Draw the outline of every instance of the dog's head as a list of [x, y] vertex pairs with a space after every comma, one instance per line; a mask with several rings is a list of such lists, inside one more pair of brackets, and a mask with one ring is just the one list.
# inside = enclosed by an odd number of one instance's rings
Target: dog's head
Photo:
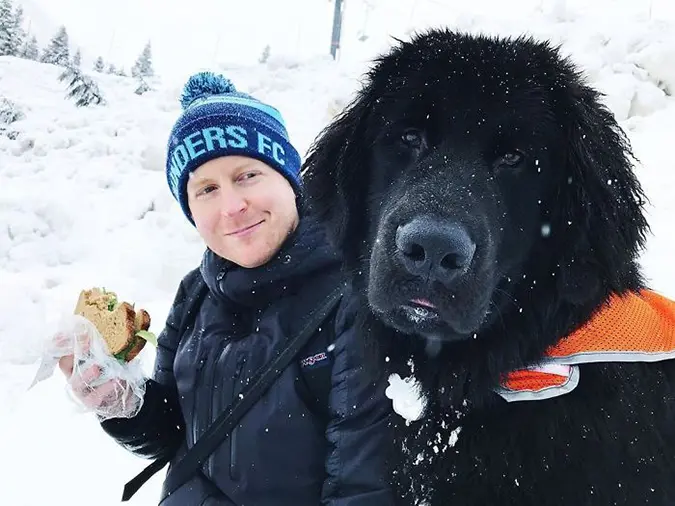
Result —
[[355, 100], [317, 139], [307, 160], [304, 177], [312, 208], [326, 225], [374, 311], [385, 323], [406, 333], [447, 340], [465, 339], [526, 306], [542, 286], [571, 304], [583, 304], [604, 292], [627, 290], [640, 282], [634, 260], [647, 228], [641, 210], [643, 195], [631, 169], [629, 146], [611, 113], [599, 102], [598, 93], [585, 85], [575, 68], [548, 44], [528, 39], [491, 38], [434, 30], [401, 44], [377, 60]]

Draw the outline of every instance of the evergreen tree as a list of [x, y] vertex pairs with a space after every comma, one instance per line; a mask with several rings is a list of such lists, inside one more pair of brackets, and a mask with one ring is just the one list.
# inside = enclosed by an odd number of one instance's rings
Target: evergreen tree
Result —
[[67, 31], [65, 26], [61, 26], [55, 36], [51, 40], [49, 44], [45, 49], [40, 60], [42, 62], [65, 66], [69, 64], [70, 59], [69, 54], [69, 44]]
[[26, 33], [23, 27], [23, 19], [24, 15], [22, 6], [18, 6], [13, 14], [11, 18], [12, 36], [10, 43], [10, 54], [17, 56], [21, 56], [22, 50], [26, 40]]
[[59, 81], [67, 82], [68, 93], [67, 98], [73, 99], [78, 107], [84, 107], [92, 105], [105, 105], [105, 100], [95, 81], [90, 77], [83, 74], [79, 69], [72, 67], [67, 67], [59, 77]]
[[259, 63], [263, 64], [267, 62], [268, 61], [271, 54], [271, 49], [270, 44], [266, 45], [259, 59]]
[[110, 63], [112, 64], [109, 64], [107, 71], [108, 74], [113, 74], [113, 75], [117, 74], [117, 70], [114, 64]]
[[78, 48], [75, 53], [73, 57], [72, 65], [77, 68], [81, 68], [81, 50]]
[[38, 44], [37, 40], [35, 36], [31, 36], [31, 38], [26, 41], [21, 51], [21, 56], [26, 59], [37, 61], [39, 56], [39, 51]]
[[15, 122], [25, 118], [23, 111], [13, 102], [3, 97], [0, 97], [0, 136], [5, 136], [12, 140], [16, 140], [19, 136], [19, 132], [12, 129], [10, 125]]
[[23, 119], [26, 118], [22, 110], [15, 103], [4, 97], [0, 97], [0, 130], [4, 126]]
[[137, 77], [138, 83], [138, 85], [134, 92], [134, 93], [138, 95], [142, 95], [147, 92], [152, 90], [148, 83], [143, 79], [142, 75]]
[[105, 65], [103, 59], [99, 56], [96, 60], [94, 66], [94, 70], [98, 72], [103, 72], [105, 68]]
[[133, 77], [150, 77], [154, 75], [152, 64], [152, 55], [151, 44], [152, 43], [148, 42], [132, 68], [131, 72]]
[[11, 0], [0, 0], [0, 56], [9, 55], [16, 55], [13, 48], [14, 46], [15, 33], [14, 15], [12, 11], [12, 4]]

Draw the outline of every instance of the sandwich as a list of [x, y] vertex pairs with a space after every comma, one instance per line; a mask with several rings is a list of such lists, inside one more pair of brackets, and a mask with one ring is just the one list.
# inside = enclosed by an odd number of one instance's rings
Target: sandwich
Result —
[[111, 355], [122, 362], [128, 362], [134, 359], [140, 352], [148, 341], [157, 346], [157, 341], [155, 335], [148, 331], [151, 322], [149, 313], [143, 309], [135, 310], [133, 304], [118, 301], [116, 294], [101, 288], [93, 288], [81, 291], [74, 313], [87, 319], [95, 326], [103, 338]]

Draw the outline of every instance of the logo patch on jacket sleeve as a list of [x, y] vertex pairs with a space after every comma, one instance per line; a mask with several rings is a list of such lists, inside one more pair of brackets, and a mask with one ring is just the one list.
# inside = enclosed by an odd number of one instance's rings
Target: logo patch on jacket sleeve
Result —
[[303, 368], [316, 366], [316, 365], [326, 361], [328, 359], [328, 355], [325, 351], [311, 356], [305, 357], [307, 358], [302, 359], [300, 363]]

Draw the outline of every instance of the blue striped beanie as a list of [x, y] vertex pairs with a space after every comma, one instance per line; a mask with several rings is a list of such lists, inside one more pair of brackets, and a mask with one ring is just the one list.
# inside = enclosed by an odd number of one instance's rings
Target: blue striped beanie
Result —
[[301, 193], [299, 172], [301, 163], [299, 154], [290, 143], [284, 121], [278, 110], [244, 93], [238, 92], [230, 80], [210, 72], [201, 72], [190, 77], [184, 88], [181, 99], [183, 112], [172, 128], [167, 149], [166, 173], [169, 186], [173, 195], [179, 203], [188, 220], [194, 224], [189, 208], [186, 189], [189, 174], [203, 164], [212, 159], [230, 155], [246, 156], [260, 160], [280, 172], [289, 182], [298, 197]]

